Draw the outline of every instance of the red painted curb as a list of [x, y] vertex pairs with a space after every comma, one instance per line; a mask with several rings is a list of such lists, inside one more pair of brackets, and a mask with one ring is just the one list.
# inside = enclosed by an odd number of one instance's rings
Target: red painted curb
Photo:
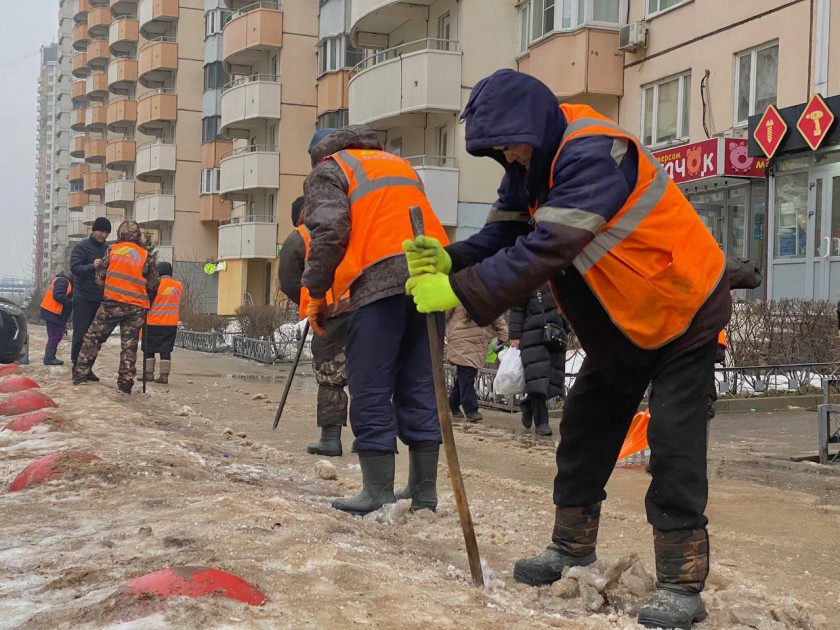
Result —
[[102, 459], [97, 456], [89, 453], [78, 451], [63, 451], [50, 454], [34, 462], [25, 468], [9, 485], [8, 492], [14, 492], [41, 484], [62, 474], [64, 466], [76, 462], [89, 462]]
[[9, 364], [0, 364], [0, 376], [7, 376], [16, 373], [19, 366], [20, 365], [16, 362]]
[[12, 376], [14, 377], [3, 379], [0, 383], [0, 394], [12, 393], [32, 389], [39, 388], [40, 386], [36, 381], [24, 376]]
[[48, 409], [42, 409], [13, 417], [1, 430], [7, 430], [19, 432], [27, 432], [35, 426], [49, 422], [58, 425], [63, 424], [63, 421], [55, 412]]
[[210, 596], [223, 597], [243, 602], [250, 605], [261, 606], [268, 601], [265, 595], [254, 585], [234, 575], [215, 568], [185, 566], [162, 569], [137, 578], [122, 587], [121, 591], [126, 594], [141, 597], [155, 596], [162, 597], [195, 597]]
[[27, 390], [10, 394], [6, 399], [0, 401], [0, 416], [14, 416], [49, 407], [57, 408], [58, 406], [50, 397], [40, 392], [31, 390]]

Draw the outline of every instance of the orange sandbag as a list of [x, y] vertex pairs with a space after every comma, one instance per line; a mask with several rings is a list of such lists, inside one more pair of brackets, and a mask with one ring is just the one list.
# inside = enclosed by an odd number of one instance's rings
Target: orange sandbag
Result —
[[640, 412], [635, 415], [626, 436], [618, 458], [620, 460], [626, 458], [642, 451], [648, 448], [647, 430], [649, 425], [650, 415], [649, 409], [642, 412]]
[[32, 389], [40, 387], [38, 383], [27, 377], [23, 376], [13, 376], [11, 377], [0, 380], [0, 393], [5, 394]]

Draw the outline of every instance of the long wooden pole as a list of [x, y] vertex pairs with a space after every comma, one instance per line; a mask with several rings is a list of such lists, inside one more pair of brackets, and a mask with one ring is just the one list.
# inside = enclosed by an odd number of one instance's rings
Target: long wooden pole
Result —
[[[477, 586], [484, 587], [484, 581], [477, 542], [457, 453], [445, 379], [442, 347], [437, 315], [433, 313], [427, 315], [427, 322], [437, 409], [448, 470], [465, 542], [472, 579]], [[412, 228], [415, 236], [423, 235], [425, 231], [422, 211], [418, 206], [412, 206], [409, 211]]]
[[310, 326], [308, 319], [304, 325], [301, 339], [297, 349], [296, 354], [287, 379], [275, 416], [273, 426], [273, 430], [277, 430], [290, 390], [291, 386], [299, 364], [305, 345]]

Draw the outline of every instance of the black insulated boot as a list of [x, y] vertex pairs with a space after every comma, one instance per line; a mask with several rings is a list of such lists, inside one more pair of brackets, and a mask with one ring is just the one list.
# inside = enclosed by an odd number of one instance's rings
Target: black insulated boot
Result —
[[363, 516], [380, 509], [383, 505], [396, 502], [393, 489], [395, 469], [395, 455], [391, 453], [364, 454], [360, 453], [359, 460], [362, 472], [363, 487], [360, 493], [353, 498], [345, 499], [338, 499], [332, 502], [332, 507], [355, 516]]
[[563, 570], [567, 567], [589, 565], [597, 559], [595, 551], [600, 515], [600, 503], [588, 507], [556, 508], [555, 524], [552, 536], [552, 544], [544, 551], [536, 557], [517, 560], [514, 569], [514, 579], [518, 582], [534, 586], [549, 585], [561, 579]]
[[320, 441], [316, 443], [309, 444], [306, 451], [310, 454], [319, 455], [330, 457], [339, 457], [343, 455], [341, 440], [342, 425], [322, 427]]
[[550, 436], [553, 434], [549, 424], [549, 418], [546, 400], [543, 398], [539, 398], [532, 401], [533, 416], [535, 425], [535, 434], [542, 436]]
[[665, 531], [654, 530], [654, 542], [657, 570], [656, 592], [649, 602], [640, 609], [638, 617], [639, 624], [648, 628], [669, 628], [690, 629], [693, 623], [701, 621], [706, 618], [707, 614], [701, 595], [708, 572], [709, 562], [708, 536], [705, 529]]
[[524, 428], [530, 429], [533, 423], [533, 416], [532, 403], [531, 399], [527, 397], [520, 402], [521, 416], [521, 422]]
[[412, 499], [411, 510], [413, 512], [427, 508], [435, 513], [437, 505], [436, 481], [437, 479], [440, 444], [430, 444], [419, 446], [410, 446], [409, 455], [409, 473], [407, 486], [395, 495], [396, 500]]
[[56, 349], [52, 348], [46, 348], [44, 357], [43, 364], [49, 366], [57, 366], [64, 365], [63, 361], [56, 358]]

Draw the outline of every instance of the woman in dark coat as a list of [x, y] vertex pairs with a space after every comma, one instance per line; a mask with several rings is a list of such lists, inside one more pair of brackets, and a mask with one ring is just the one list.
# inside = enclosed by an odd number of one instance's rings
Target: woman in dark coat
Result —
[[[565, 367], [567, 340], [570, 329], [569, 323], [558, 311], [554, 298], [547, 285], [534, 293], [525, 304], [510, 311], [510, 333], [511, 345], [520, 348], [524, 369], [526, 398], [521, 402], [522, 423], [525, 428], [530, 428], [534, 423], [536, 434], [548, 436], [552, 435], [548, 420], [547, 399], [565, 395]], [[548, 336], [554, 337], [557, 341], [549, 343]]]

